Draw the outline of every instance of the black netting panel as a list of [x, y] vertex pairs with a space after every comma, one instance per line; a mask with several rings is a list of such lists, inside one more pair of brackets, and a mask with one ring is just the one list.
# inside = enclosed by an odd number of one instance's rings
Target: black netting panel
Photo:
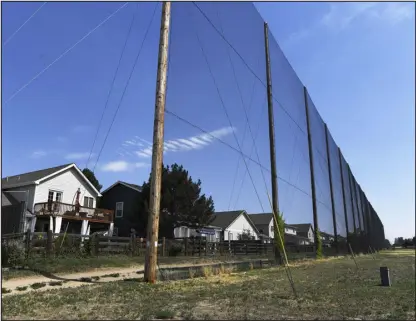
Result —
[[341, 236], [346, 238], [348, 231], [348, 229], [345, 217], [344, 205], [343, 201], [342, 180], [341, 176], [342, 174], [342, 170], [340, 166], [340, 163], [338, 151], [338, 147], [329, 131], [328, 132], [328, 140], [331, 169], [332, 182], [334, 202], [336, 218], [337, 233]]

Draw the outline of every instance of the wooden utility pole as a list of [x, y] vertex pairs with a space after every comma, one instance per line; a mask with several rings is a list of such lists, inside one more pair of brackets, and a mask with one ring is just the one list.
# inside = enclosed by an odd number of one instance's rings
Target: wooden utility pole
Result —
[[327, 160], [329, 179], [330, 188], [331, 206], [333, 221], [334, 229], [334, 233], [335, 247], [337, 254], [339, 250], [338, 247], [338, 234], [336, 220], [335, 205], [333, 187], [332, 174], [331, 161], [329, 145], [329, 136], [327, 124], [325, 122], [324, 126], [325, 128], [326, 148], [327, 156]]
[[158, 243], [159, 219], [161, 195], [162, 172], [163, 160], [164, 121], [167, 80], [168, 58], [169, 33], [170, 29], [171, 2], [163, 2], [162, 7], [159, 47], [158, 60], [157, 81], [155, 107], [153, 140], [152, 161], [150, 194], [146, 246], [145, 269], [144, 278], [146, 282], [153, 283], [156, 281], [156, 274]]
[[[284, 235], [280, 235], [277, 217], [279, 215], [278, 192], [277, 178], [276, 161], [275, 138], [274, 122], [273, 101], [272, 82], [270, 61], [269, 46], [268, 29], [268, 25], [265, 21], [264, 26], [265, 47], [266, 65], [267, 89], [268, 109], [269, 138], [270, 150], [271, 175], [272, 195], [272, 202], [274, 221], [275, 247], [275, 255], [277, 260], [281, 260], [282, 257], [282, 253], [280, 253], [278, 245], [282, 241], [284, 242]], [[281, 236], [282, 240], [280, 240]]]
[[314, 167], [313, 152], [311, 132], [310, 117], [309, 112], [308, 93], [306, 87], [304, 87], [304, 100], [305, 110], [307, 125], [308, 149], [309, 153], [310, 175], [311, 184], [312, 202], [313, 217], [314, 225], [314, 238], [316, 250], [318, 253], [318, 245], [320, 241], [318, 238], [318, 232], [319, 228], [318, 221], [317, 204], [316, 195], [315, 182]]

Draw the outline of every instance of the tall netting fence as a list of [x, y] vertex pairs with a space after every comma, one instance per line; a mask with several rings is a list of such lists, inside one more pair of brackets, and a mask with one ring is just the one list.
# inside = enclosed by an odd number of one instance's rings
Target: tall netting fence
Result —
[[285, 235], [288, 244], [314, 244], [314, 223], [312, 206], [311, 183], [309, 164], [307, 125], [305, 110], [304, 87], [283, 53], [270, 31], [269, 32], [269, 41], [270, 63], [272, 82], [276, 148], [276, 158], [278, 177], [279, 195], [279, 206], [288, 227]]
[[347, 216], [344, 205], [343, 184], [343, 174], [341, 165], [342, 165], [338, 148], [331, 134], [328, 129], [328, 150], [330, 162], [333, 195], [335, 216], [335, 222], [337, 233], [337, 241], [340, 252], [346, 252], [348, 249], [347, 239], [348, 231], [348, 221]]
[[[164, 159], [165, 173], [169, 178], [162, 187], [168, 207], [178, 199], [186, 200], [188, 214], [184, 215], [184, 209], [170, 208], [170, 213], [161, 213], [160, 226], [161, 235], [170, 236], [164, 224], [175, 216], [178, 224], [210, 227], [219, 232], [211, 238], [231, 241], [246, 237], [273, 241], [274, 231], [269, 222], [259, 220], [258, 214], [272, 214], [271, 165], [265, 47], [264, 22], [252, 3], [212, 2], [172, 2], [164, 140]], [[364, 223], [362, 218], [364, 205], [358, 198], [360, 192], [347, 164], [310, 97], [270, 31], [269, 44], [278, 193], [279, 209], [285, 224], [283, 239], [287, 246], [310, 246], [316, 250], [315, 237], [318, 230], [325, 250], [330, 254], [336, 249], [348, 252], [348, 242], [357, 251], [360, 241], [354, 237], [362, 230]], [[244, 211], [249, 217], [241, 222], [237, 230], [231, 218]], [[312, 198], [310, 151], [313, 158], [316, 198]], [[178, 229], [175, 237], [188, 237], [191, 229]], [[189, 186], [175, 191], [173, 181], [186, 182]], [[312, 143], [309, 147], [306, 102], [309, 109], [309, 120]], [[378, 229], [377, 220], [369, 213], [369, 225]], [[200, 213], [215, 213], [197, 218], [194, 210]], [[144, 156], [150, 154], [148, 147], [140, 151]], [[314, 221], [313, 205], [315, 201], [317, 211]], [[231, 12], [233, 19], [226, 18]]]

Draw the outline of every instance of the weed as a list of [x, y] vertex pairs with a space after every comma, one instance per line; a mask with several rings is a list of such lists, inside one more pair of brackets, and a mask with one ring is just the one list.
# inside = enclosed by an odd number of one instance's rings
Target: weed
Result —
[[202, 273], [204, 277], [209, 277], [213, 274], [212, 267], [208, 266], [204, 266], [202, 269]]
[[34, 290], [45, 287], [46, 285], [46, 283], [40, 282], [36, 282], [38, 283], [34, 283], [30, 285], [32, 289], [36, 289]]
[[120, 273], [113, 273], [111, 274], [107, 274], [102, 276], [102, 278], [116, 278], [120, 276]]
[[98, 276], [92, 276], [91, 279], [95, 281], [97, 281], [101, 278]]
[[92, 278], [88, 277], [82, 277], [78, 280], [82, 282], [87, 282], [88, 283], [92, 282]]
[[156, 319], [173, 319], [175, 317], [175, 313], [171, 311], [167, 310], [163, 310], [158, 312], [157, 312], [155, 316]]
[[63, 282], [61, 281], [52, 281], [48, 283], [50, 284], [48, 285], [53, 286], [62, 286]]
[[189, 271], [189, 278], [192, 279], [195, 277], [196, 271], [194, 269], [190, 268]]
[[29, 287], [25, 286], [20, 286], [16, 288], [16, 290], [20, 291], [24, 291]]
[[11, 293], [12, 291], [11, 290], [6, 288], [2, 288], [2, 293], [7, 294], [7, 293]]

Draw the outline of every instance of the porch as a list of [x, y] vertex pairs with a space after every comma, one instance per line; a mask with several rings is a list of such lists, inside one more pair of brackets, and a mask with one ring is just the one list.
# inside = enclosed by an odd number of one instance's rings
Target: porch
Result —
[[33, 231], [44, 232], [50, 230], [55, 233], [61, 233], [66, 232], [85, 235], [89, 235], [91, 233], [102, 231], [107, 231], [111, 236], [114, 228], [113, 218], [114, 220], [114, 211], [112, 210], [96, 208], [92, 208], [76, 205], [57, 202], [44, 202], [42, 203], [36, 203], [34, 207], [34, 212], [36, 219], [34, 226]]

